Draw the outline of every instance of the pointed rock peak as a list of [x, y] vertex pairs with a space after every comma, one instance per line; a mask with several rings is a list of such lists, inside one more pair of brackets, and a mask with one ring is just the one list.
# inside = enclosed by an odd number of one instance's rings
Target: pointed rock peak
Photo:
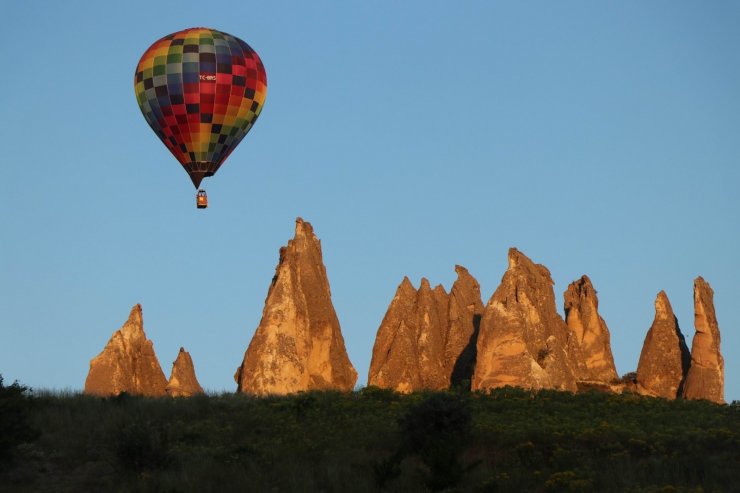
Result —
[[669, 300], [665, 291], [661, 290], [658, 294], [655, 301], [655, 316], [656, 320], [673, 320], [674, 316], [673, 310]]
[[536, 264], [515, 248], [510, 248], [509, 253], [509, 268], [487, 305], [481, 321], [477, 345], [477, 356], [472, 385], [472, 390], [486, 390], [507, 385], [520, 386], [527, 388], [551, 388], [576, 391], [576, 379], [573, 369], [573, 363], [567, 354], [568, 328], [556, 310], [552, 279], [548, 269], [542, 265]]
[[443, 285], [441, 284], [439, 284], [435, 286], [434, 290], [433, 290], [436, 295], [442, 296], [446, 296], [448, 294], [447, 293]]
[[550, 272], [544, 265], [535, 263], [528, 257], [517, 249], [513, 247], [509, 249], [508, 256], [508, 265], [507, 274], [510, 272], [518, 272], [529, 275], [546, 278], [549, 284], [554, 284], [551, 278]]
[[470, 275], [468, 269], [467, 269], [463, 266], [456, 264], [455, 267], [455, 272], [458, 274], [458, 278]]
[[313, 237], [314, 233], [312, 225], [308, 222], [303, 220], [300, 216], [296, 218], [295, 233], [295, 237], [297, 238], [302, 236]]
[[130, 323], [137, 324], [141, 325], [143, 319], [142, 312], [142, 308], [141, 304], [137, 303], [137, 304], [133, 306], [130, 312], [128, 319], [126, 323]]
[[658, 295], [655, 302], [655, 318], [646, 336], [640, 356], [637, 371], [638, 392], [649, 395], [673, 399], [681, 395], [684, 382], [690, 363], [690, 356], [684, 339], [666, 293], [662, 290]]
[[719, 403], [724, 403], [724, 359], [720, 351], [721, 339], [713, 301], [713, 291], [709, 284], [699, 276], [694, 283], [694, 305], [695, 315], [694, 319], [695, 333], [693, 339], [691, 351], [691, 361], [684, 388], [684, 397], [690, 399], [704, 399]]
[[568, 287], [564, 295], [566, 311], [575, 305], [584, 302], [581, 300], [591, 300], [595, 308], [598, 308], [598, 301], [597, 294], [588, 276], [584, 275], [579, 279], [572, 282]]
[[136, 304], [132, 308], [127, 320], [121, 328], [120, 331], [123, 336], [127, 339], [145, 338], [143, 327], [143, 321], [142, 308], [140, 304]]
[[406, 276], [405, 275], [402, 281], [399, 285], [397, 289], [397, 293], [416, 293], [416, 289], [413, 285], [410, 280], [410, 279]]
[[296, 221], [296, 234], [280, 252], [280, 260], [268, 292], [261, 320], [235, 376], [239, 391], [260, 395], [271, 394], [287, 394], [301, 391], [331, 389], [348, 391], [353, 389], [357, 375], [348, 358], [338, 319], [332, 303], [329, 282], [322, 256], [321, 245], [310, 224], [299, 217]]
[[166, 388], [167, 394], [173, 397], [188, 397], [199, 394], [203, 394], [204, 392], [196, 377], [193, 363], [190, 354], [181, 346], [177, 358], [173, 364], [170, 378]]
[[527, 264], [534, 265], [532, 261], [525, 255], [517, 249], [515, 247], [511, 247], [508, 252], [508, 270], [512, 270], [516, 268], [523, 263]]
[[419, 291], [431, 291], [431, 288], [430, 283], [428, 279], [424, 277], [422, 277], [420, 286]]
[[598, 298], [595, 290], [589, 278], [585, 275], [569, 285], [564, 294], [564, 304], [567, 326], [575, 338], [575, 345], [570, 352], [572, 359], [580, 354], [583, 364], [576, 364], [576, 375], [580, 382], [597, 382], [603, 384], [607, 384], [618, 378], [610, 346], [610, 336], [608, 328], [605, 322], [598, 313]]
[[127, 320], [122, 327], [114, 332], [102, 352], [91, 360], [89, 372], [85, 384], [84, 393], [98, 395], [117, 395], [123, 392], [134, 394], [152, 396], [164, 395], [165, 387], [167, 382], [154, 352], [153, 343], [146, 338], [143, 329], [143, 321], [141, 305], [137, 304], [133, 307]]

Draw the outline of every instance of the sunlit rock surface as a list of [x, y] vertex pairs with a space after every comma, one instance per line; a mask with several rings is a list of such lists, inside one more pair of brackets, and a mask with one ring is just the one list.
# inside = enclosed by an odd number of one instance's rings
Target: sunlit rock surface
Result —
[[167, 384], [166, 389], [167, 394], [173, 397], [189, 397], [194, 395], [203, 394], [204, 392], [197, 379], [192, 359], [189, 353], [181, 347], [177, 357], [173, 364], [170, 378]]
[[[547, 388], [576, 391], [577, 387], [573, 361], [578, 361], [581, 357], [568, 354], [569, 329], [556, 310], [552, 279], [547, 268], [532, 261], [513, 247], [508, 254], [509, 266], [500, 284], [486, 306], [483, 316], [477, 343], [477, 359], [472, 385], [473, 390], [485, 390], [509, 385], [526, 388], [539, 389]], [[578, 345], [570, 343], [576, 350]]]
[[285, 394], [317, 389], [332, 389], [348, 391], [353, 389], [358, 375], [348, 358], [338, 319], [332, 303], [329, 283], [323, 261], [320, 241], [316, 237], [310, 224], [298, 218], [295, 227], [295, 236], [286, 247], [281, 248], [279, 262], [267, 295], [262, 318], [245, 354], [243, 361], [236, 373], [237, 391], [256, 395]]
[[661, 291], [658, 295], [655, 302], [655, 318], [646, 336], [640, 356], [636, 375], [638, 392], [642, 394], [673, 399], [681, 395], [682, 387], [690, 362], [690, 356], [682, 334], [665, 291]]
[[91, 360], [89, 372], [85, 384], [84, 393], [102, 396], [118, 395], [123, 392], [131, 394], [147, 396], [164, 396], [167, 381], [154, 351], [152, 341], [147, 339], [144, 330], [141, 304], [133, 307], [127, 320], [121, 328], [114, 332], [102, 352]]
[[368, 377], [368, 385], [392, 389], [401, 392], [448, 389], [453, 385], [469, 385], [475, 361], [475, 345], [482, 308], [479, 285], [464, 267], [456, 266], [457, 277], [449, 295], [440, 284], [432, 289], [428, 280], [424, 277], [417, 291], [406, 277], [399, 286], [394, 297], [378, 330]]
[[724, 361], [720, 349], [720, 333], [713, 301], [714, 292], [710, 286], [701, 276], [694, 281], [694, 304], [695, 318], [694, 322], [695, 330], [691, 350], [691, 364], [687, 374], [683, 390], [683, 396], [688, 399], [703, 399], [719, 403], [724, 403]]
[[574, 336], [580, 349], [583, 365], [575, 365], [578, 369], [578, 379], [598, 383], [608, 384], [618, 378], [610, 345], [610, 335], [607, 325], [598, 312], [598, 297], [589, 278], [584, 275], [578, 280], [570, 284], [564, 294], [564, 303], [566, 323]]

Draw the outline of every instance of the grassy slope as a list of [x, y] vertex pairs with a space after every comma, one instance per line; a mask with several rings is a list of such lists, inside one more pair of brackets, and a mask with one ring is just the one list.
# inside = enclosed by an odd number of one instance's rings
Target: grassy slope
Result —
[[354, 393], [307, 393], [289, 397], [253, 398], [237, 395], [206, 396], [187, 399], [153, 399], [129, 397], [102, 399], [78, 395], [40, 394], [32, 399], [28, 417], [31, 427], [41, 432], [37, 440], [17, 448], [15, 463], [0, 468], [1, 491], [168, 491], [175, 492], [272, 491], [424, 491], [446, 487], [451, 491], [633, 491], [637, 492], [702, 491], [740, 491], [736, 475], [740, 467], [740, 404], [722, 406], [696, 401], [674, 401], [597, 393], [576, 394], [548, 391], [535, 394], [517, 389], [500, 389], [486, 396], [477, 394], [416, 394], [404, 396], [372, 388]]

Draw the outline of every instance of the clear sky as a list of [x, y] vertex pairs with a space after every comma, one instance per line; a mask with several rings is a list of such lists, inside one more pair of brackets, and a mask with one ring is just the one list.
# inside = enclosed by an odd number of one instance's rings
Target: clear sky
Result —
[[[145, 327], [167, 375], [181, 345], [191, 352], [201, 384], [210, 390], [235, 390], [233, 375], [259, 321], [280, 248], [292, 237], [297, 215], [311, 222], [322, 243], [325, 263], [350, 359], [365, 383], [376, 331], [398, 284], [406, 274], [417, 287], [422, 276], [451, 288], [455, 264], [463, 264], [480, 281], [485, 303], [505, 272], [507, 248], [514, 246], [552, 271], [560, 313], [567, 284], [587, 273], [598, 291], [619, 374], [635, 370], [658, 291], [666, 290], [689, 344], [693, 336], [693, 279], [700, 274], [713, 286], [726, 366], [726, 398], [740, 400], [740, 3], [680, 1], [443, 2], [435, 1], [201, 2], [4, 2], [0, 84], [0, 162], [5, 177], [0, 225], [0, 374], [37, 388], [82, 389], [89, 365], [137, 301], [143, 304]], [[208, 184], [210, 208], [196, 211], [191, 181], [144, 121], [134, 98], [133, 72], [146, 47], [162, 36], [194, 25], [211, 27], [244, 38], [260, 55], [267, 69], [268, 91], [265, 107], [253, 130]]]

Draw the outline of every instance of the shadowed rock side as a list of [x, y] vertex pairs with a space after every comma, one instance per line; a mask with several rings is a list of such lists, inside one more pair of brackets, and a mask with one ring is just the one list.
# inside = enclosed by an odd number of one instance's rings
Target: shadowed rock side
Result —
[[576, 377], [567, 351], [569, 332], [565, 323], [556, 311], [552, 280], [548, 268], [535, 263], [513, 247], [508, 254], [509, 267], [500, 284], [486, 306], [482, 320], [477, 345], [477, 359], [472, 386], [472, 390], [485, 390], [508, 385], [536, 389], [548, 388], [577, 391]]
[[242, 363], [235, 375], [238, 392], [260, 395], [273, 394], [285, 394], [308, 390], [331, 389], [349, 391], [353, 389], [357, 378], [357, 374], [347, 355], [338, 319], [332, 304], [329, 284], [322, 258], [320, 241], [316, 237], [310, 224], [297, 218], [294, 239], [280, 250], [280, 257], [273, 280], [268, 292], [261, 321], [249, 345]]
[[171, 375], [166, 387], [167, 394], [173, 397], [188, 397], [199, 394], [203, 394], [204, 392], [196, 377], [193, 363], [190, 354], [181, 347], [177, 357], [173, 364]]
[[447, 376], [452, 386], [464, 385], [469, 387], [472, 380], [476, 359], [476, 347], [480, 324], [484, 310], [479, 283], [464, 267], [456, 264], [455, 269], [458, 276], [451, 289], [449, 297], [448, 324], [445, 351], [445, 361], [447, 372]]
[[144, 331], [141, 305], [137, 304], [133, 307], [127, 320], [119, 330], [115, 331], [101, 353], [90, 361], [90, 368], [85, 384], [84, 393], [102, 396], [118, 395], [123, 392], [147, 396], [164, 396], [167, 382], [154, 351], [152, 342], [147, 339]]
[[661, 291], [658, 295], [655, 302], [655, 318], [646, 336], [639, 360], [636, 378], [638, 392], [645, 395], [674, 399], [681, 395], [682, 387], [690, 362], [690, 356], [683, 335], [680, 331], [677, 320], [672, 310], [671, 305], [665, 292]]
[[423, 277], [419, 291], [415, 290], [408, 278], [404, 278], [398, 289], [378, 330], [368, 377], [368, 384], [401, 392], [409, 392], [426, 389], [440, 390], [470, 380], [475, 359], [475, 339], [482, 310], [479, 285], [464, 267], [456, 266], [458, 276], [449, 295], [440, 284], [432, 290], [428, 280]]
[[607, 325], [598, 312], [598, 297], [589, 278], [584, 275], [578, 280], [570, 284], [564, 294], [564, 307], [567, 326], [572, 332], [579, 347], [583, 360], [583, 365], [578, 365], [578, 380], [608, 384], [618, 378], [610, 345], [610, 335]]
[[686, 377], [683, 392], [684, 399], [704, 399], [719, 403], [724, 403], [724, 361], [720, 351], [720, 334], [713, 302], [713, 291], [710, 286], [702, 277], [698, 277], [694, 283], [695, 334], [693, 339], [691, 351], [691, 364]]

